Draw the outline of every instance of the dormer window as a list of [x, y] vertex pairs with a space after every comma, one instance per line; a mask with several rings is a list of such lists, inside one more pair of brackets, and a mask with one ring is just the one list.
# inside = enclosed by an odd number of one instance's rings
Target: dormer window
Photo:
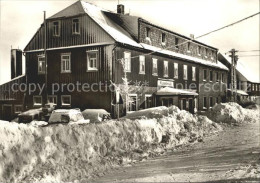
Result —
[[208, 55], [208, 51], [209, 50], [205, 49], [205, 58], [209, 57], [206, 55]]
[[161, 38], [161, 42], [165, 44], [166, 42], [166, 34], [164, 33], [162, 33]]
[[150, 28], [146, 27], [146, 38], [149, 38], [150, 36]]
[[187, 50], [190, 51], [190, 42], [188, 42], [187, 45]]
[[178, 49], [179, 49], [179, 44], [178, 46], [179, 42], [179, 40], [176, 36], [175, 39], [175, 48]]
[[201, 55], [201, 48], [202, 47], [198, 46], [198, 55]]
[[55, 21], [54, 23], [53, 21], [53, 36], [60, 36], [60, 22], [59, 21]]
[[77, 18], [75, 19], [73, 19], [72, 22], [72, 33], [75, 34], [80, 34], [79, 25], [79, 19]]

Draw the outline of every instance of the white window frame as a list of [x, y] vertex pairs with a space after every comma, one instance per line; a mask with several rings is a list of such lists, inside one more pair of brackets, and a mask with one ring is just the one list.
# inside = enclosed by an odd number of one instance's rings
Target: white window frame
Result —
[[[45, 74], [46, 70], [45, 59], [45, 56], [43, 55], [38, 55], [38, 74]], [[42, 64], [42, 68], [40, 70], [40, 62]], [[39, 60], [43, 58], [44, 60]]]
[[57, 105], [57, 95], [48, 95], [47, 99], [48, 101], [48, 103], [52, 103], [54, 102], [50, 102], [50, 98], [55, 98], [56, 102], [53, 104]]
[[[72, 34], [80, 34], [80, 22], [79, 18], [76, 18], [72, 19]], [[77, 22], [73, 22], [76, 20], [77, 20]]]
[[[169, 73], [169, 65], [168, 61], [164, 61], [163, 64], [164, 62], [163, 67], [163, 75], [164, 77], [168, 77]], [[167, 63], [167, 73], [165, 72], [166, 70], [165, 71], [166, 65]]]
[[[71, 53], [62, 53], [61, 56], [61, 73], [71, 73]], [[64, 59], [63, 56], [69, 56], [69, 59]], [[65, 65], [65, 69], [63, 69], [64, 63]], [[68, 62], [70, 63], [67, 63]], [[66, 68], [67, 67], [69, 68]]]
[[145, 94], [145, 109], [147, 109], [147, 105], [146, 100], [147, 102], [147, 98], [151, 98], [152, 96], [152, 94]]
[[[205, 95], [203, 98], [203, 109], [207, 109], [207, 97]], [[205, 105], [206, 102], [206, 107]], [[206, 101], [205, 102], [205, 100], [206, 100]]]
[[[53, 24], [53, 36], [57, 37], [60, 36], [60, 29], [61, 29], [60, 25], [60, 21], [55, 21], [51, 24]], [[58, 23], [56, 26], [55, 23]]]
[[[14, 105], [14, 113], [17, 113], [15, 114], [20, 113], [23, 111], [23, 106], [21, 105]], [[17, 110], [17, 108], [20, 108], [22, 110]]]
[[[98, 71], [98, 67], [99, 61], [98, 56], [99, 58], [98, 51], [99, 50], [92, 50], [90, 51], [86, 51], [87, 55], [87, 72]], [[94, 58], [90, 58], [90, 54], [96, 54], [96, 57]], [[93, 60], [93, 64], [96, 66], [92, 67], [91, 68], [91, 63]]]
[[124, 63], [125, 67], [124, 65], [124, 71], [127, 72], [131, 72], [131, 52], [125, 51], [124, 54]]
[[184, 80], [188, 80], [188, 66], [187, 65], [183, 65], [183, 78]]
[[179, 75], [178, 68], [178, 63], [174, 63], [174, 78], [177, 79], [178, 79], [178, 73]]
[[[71, 106], [71, 95], [61, 95], [61, 105], [64, 106]], [[70, 102], [68, 103], [70, 104], [64, 103], [64, 101], [63, 101], [65, 97], [69, 97]]]
[[[207, 79], [208, 72], [207, 69], [203, 69], [203, 81], [206, 81]], [[206, 72], [206, 79], [205, 76], [205, 70]]]
[[[38, 95], [34, 95], [36, 96], [33, 96], [33, 106], [42, 106], [42, 100], [42, 96]], [[40, 98], [41, 102], [41, 103], [36, 103], [36, 98]]]
[[192, 66], [192, 81], [196, 81], [196, 67], [194, 66]]
[[[152, 75], [157, 76], [158, 76], [158, 59], [154, 58], [152, 58]], [[157, 72], [154, 72], [154, 68], [156, 68], [156, 71]], [[154, 66], [156, 65], [156, 67]]]
[[[140, 55], [139, 58], [139, 74], [145, 74], [145, 56], [144, 55]], [[144, 66], [143, 70], [142, 71], [142, 66]]]

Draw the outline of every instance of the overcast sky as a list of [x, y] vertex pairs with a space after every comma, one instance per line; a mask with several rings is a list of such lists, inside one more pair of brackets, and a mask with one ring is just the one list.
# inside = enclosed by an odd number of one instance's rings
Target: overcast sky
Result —
[[[120, 3], [124, 4], [127, 14], [129, 11], [131, 15], [139, 16], [153, 23], [187, 36], [191, 34], [198, 36], [236, 21], [258, 12], [260, 8], [259, 4], [260, 0], [120, 0]], [[0, 0], [0, 78], [0, 84], [10, 80], [10, 47], [19, 48], [23, 50], [32, 37], [40, 26], [43, 21], [43, 11], [47, 10], [47, 17], [52, 15], [65, 8], [77, 0], [48, 0], [42, 1], [38, 0], [33, 1], [19, 0]], [[259, 15], [233, 26], [209, 35], [198, 40], [217, 48], [224, 53], [233, 48], [243, 51], [252, 50], [259, 50]], [[238, 60], [249, 69], [250, 77], [255, 80], [260, 80], [259, 71], [259, 57], [242, 57]], [[105, 9], [116, 11], [116, 7], [118, 0], [84, 0], [90, 2]], [[241, 55], [259, 55], [259, 52], [252, 52], [250, 53], [238, 53]]]

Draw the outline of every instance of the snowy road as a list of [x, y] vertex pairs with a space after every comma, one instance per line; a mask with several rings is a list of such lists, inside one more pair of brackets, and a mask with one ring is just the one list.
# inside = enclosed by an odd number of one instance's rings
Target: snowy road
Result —
[[118, 168], [111, 171], [102, 177], [94, 180], [98, 182], [177, 182], [192, 182], [230, 180], [239, 180], [243, 181], [247, 180], [256, 181], [256, 179], [260, 180], [259, 176], [260, 174], [259, 162], [260, 154], [260, 132], [259, 123], [252, 124], [246, 124], [242, 126], [230, 127], [226, 127], [225, 130], [214, 136], [208, 137], [204, 139], [204, 142], [194, 144], [172, 152], [170, 152], [163, 156], [134, 164], [131, 166]]

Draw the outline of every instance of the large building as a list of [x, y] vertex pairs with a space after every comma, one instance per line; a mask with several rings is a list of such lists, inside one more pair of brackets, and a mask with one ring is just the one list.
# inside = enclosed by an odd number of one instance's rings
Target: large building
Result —
[[[83, 1], [78, 1], [47, 19], [40, 27], [24, 49], [26, 60], [26, 82], [27, 86], [34, 84], [40, 86], [48, 85], [44, 89], [37, 86], [35, 92], [27, 91], [23, 103], [24, 108], [39, 108], [47, 102], [57, 103], [57, 107], [78, 108], [82, 109], [93, 108], [103, 108], [116, 116], [119, 110], [120, 117], [129, 111], [164, 105], [166, 106], [175, 105], [182, 109], [194, 112], [208, 109], [216, 103], [226, 101], [226, 89], [228, 68], [217, 60], [218, 49], [172, 31], [153, 24], [139, 17], [124, 14], [124, 5], [118, 5], [116, 14]], [[118, 93], [122, 96], [123, 102], [118, 108], [114, 101]], [[123, 78], [127, 78], [129, 88], [124, 82]], [[112, 82], [114, 87], [106, 88]], [[127, 92], [124, 91], [127, 86]]]

